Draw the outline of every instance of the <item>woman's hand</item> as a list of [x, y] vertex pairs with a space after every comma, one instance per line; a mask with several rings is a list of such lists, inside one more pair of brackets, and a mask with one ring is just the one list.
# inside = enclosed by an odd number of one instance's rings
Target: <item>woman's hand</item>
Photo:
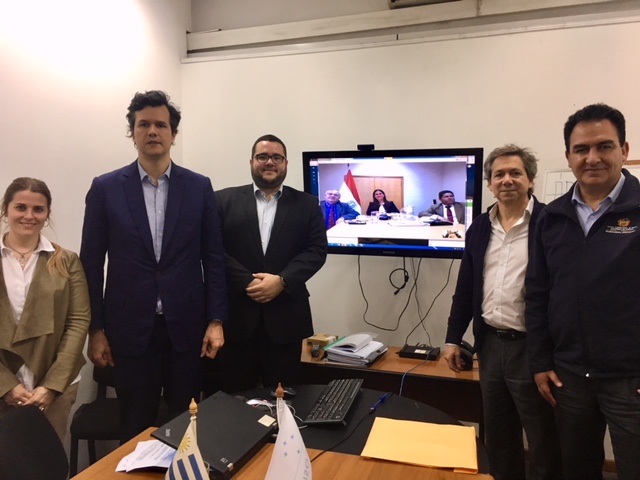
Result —
[[23, 404], [26, 405], [34, 405], [40, 408], [40, 410], [44, 410], [52, 404], [56, 396], [55, 392], [45, 387], [39, 386], [34, 389], [29, 400]]
[[29, 392], [23, 384], [19, 384], [3, 396], [3, 399], [6, 404], [16, 407], [25, 405], [30, 400], [32, 396], [32, 392]]

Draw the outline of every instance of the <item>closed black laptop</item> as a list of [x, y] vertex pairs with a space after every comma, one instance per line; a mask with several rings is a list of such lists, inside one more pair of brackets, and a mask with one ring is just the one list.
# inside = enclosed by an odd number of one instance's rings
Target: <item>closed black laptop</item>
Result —
[[[197, 416], [197, 427], [198, 445], [203, 458], [211, 466], [210, 477], [216, 479], [229, 479], [268, 442], [275, 427], [275, 420], [263, 412], [229, 395], [219, 391], [199, 404]], [[190, 419], [190, 412], [185, 412], [161, 427], [151, 435], [175, 448], [180, 444]]]

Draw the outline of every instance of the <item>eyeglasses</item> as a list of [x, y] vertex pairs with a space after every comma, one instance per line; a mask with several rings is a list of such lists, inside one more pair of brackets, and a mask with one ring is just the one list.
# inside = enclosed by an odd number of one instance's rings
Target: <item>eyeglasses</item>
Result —
[[286, 159], [287, 158], [283, 156], [278, 154], [273, 155], [263, 154], [259, 154], [252, 157], [256, 160], [261, 163], [265, 163], [269, 160], [271, 159], [272, 160], [274, 164], [282, 164]]

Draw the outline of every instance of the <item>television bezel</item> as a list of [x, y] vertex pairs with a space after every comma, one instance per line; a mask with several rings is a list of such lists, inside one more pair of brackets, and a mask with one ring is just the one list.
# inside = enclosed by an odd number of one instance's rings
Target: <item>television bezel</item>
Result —
[[[472, 169], [472, 181], [470, 185], [468, 172], [465, 185], [467, 198], [471, 194], [473, 199], [472, 212], [472, 220], [482, 213], [483, 171], [484, 151], [482, 147], [462, 147], [460, 148], [431, 148], [409, 149], [361, 150], [302, 151], [304, 191], [318, 197], [318, 202], [323, 199], [319, 192], [313, 192], [311, 173], [311, 161], [324, 158], [366, 159], [373, 157], [378, 158], [382, 157], [387, 158], [434, 157], [469, 156], [473, 155], [475, 159]], [[341, 246], [329, 245], [328, 252], [332, 254], [379, 256], [393, 257], [458, 259], [462, 258], [464, 248], [454, 249], [443, 249], [427, 248], [411, 245], [388, 245], [383, 248], [374, 248], [356, 245]], [[472, 191], [468, 191], [471, 185]]]

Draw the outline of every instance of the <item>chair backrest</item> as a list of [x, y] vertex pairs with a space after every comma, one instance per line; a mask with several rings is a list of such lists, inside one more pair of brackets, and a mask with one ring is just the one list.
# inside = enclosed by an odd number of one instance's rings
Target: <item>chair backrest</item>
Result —
[[36, 406], [24, 406], [15, 408], [6, 413], [0, 420], [0, 480], [31, 480], [36, 479], [63, 480], [67, 478], [69, 466], [64, 447], [52, 426], [43, 413]]
[[103, 367], [93, 366], [93, 378], [96, 383], [97, 381], [97, 398], [105, 398], [107, 391], [107, 387], [115, 387], [115, 381], [114, 368], [110, 366]]

